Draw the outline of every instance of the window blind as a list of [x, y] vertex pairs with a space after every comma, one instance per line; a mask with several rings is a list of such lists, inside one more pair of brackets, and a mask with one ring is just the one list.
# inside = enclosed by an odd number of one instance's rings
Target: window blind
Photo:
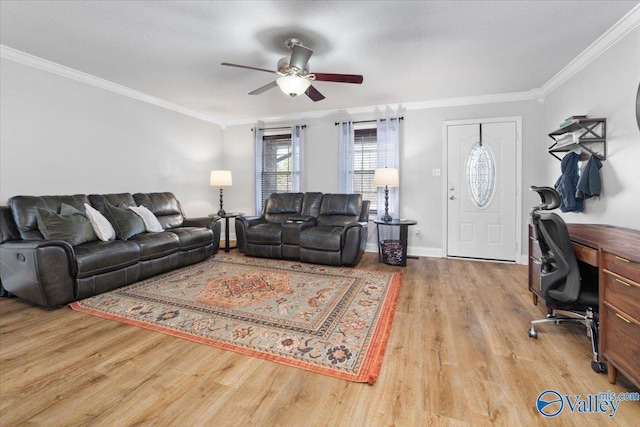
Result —
[[263, 136], [262, 169], [262, 207], [271, 194], [278, 193], [290, 192], [292, 188], [292, 175], [291, 171], [292, 161], [292, 145], [291, 134], [283, 134], [279, 135]]
[[377, 166], [377, 129], [371, 128], [369, 129], [356, 129], [354, 133], [354, 192], [362, 194], [362, 199], [371, 201], [370, 211], [375, 212], [377, 209], [377, 187], [373, 184], [374, 173]]

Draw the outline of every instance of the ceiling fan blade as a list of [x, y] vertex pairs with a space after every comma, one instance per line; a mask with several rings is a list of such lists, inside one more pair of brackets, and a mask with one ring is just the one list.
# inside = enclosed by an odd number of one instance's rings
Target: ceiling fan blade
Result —
[[363, 81], [363, 75], [342, 74], [320, 73], [314, 73], [316, 82], [317, 81], [337, 82], [342, 83], [350, 83], [361, 84]]
[[271, 70], [255, 67], [248, 66], [230, 63], [224, 62], [220, 64], [224, 66], [229, 66], [253, 70], [266, 72], [270, 73], [277, 74], [277, 72], [273, 70]]
[[274, 81], [254, 90], [251, 92], [249, 92], [249, 95], [258, 95], [263, 93], [275, 87], [277, 87], [277, 83], [278, 82]]
[[301, 71], [305, 69], [310, 58], [314, 51], [300, 44], [295, 44], [292, 48], [292, 52], [289, 64], [290, 67], [295, 67]]
[[316, 89], [311, 85], [307, 88], [307, 89], [305, 93], [309, 98], [315, 102], [325, 99], [325, 96], [323, 95]]

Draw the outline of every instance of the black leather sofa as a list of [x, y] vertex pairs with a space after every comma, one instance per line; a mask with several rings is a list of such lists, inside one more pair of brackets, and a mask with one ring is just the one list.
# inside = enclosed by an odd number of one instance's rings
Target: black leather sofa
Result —
[[[218, 217], [187, 219], [178, 200], [171, 192], [156, 193], [50, 196], [16, 196], [9, 199], [8, 206], [0, 206], [0, 280], [5, 292], [47, 307], [55, 307], [124, 286], [155, 275], [204, 260], [218, 252], [221, 226]], [[85, 202], [104, 214], [106, 205], [124, 208], [128, 206], [144, 206], [154, 214], [164, 231], [152, 233], [138, 230], [130, 237], [106, 241], [94, 240], [74, 245], [67, 240], [45, 239], [38, 226], [38, 208], [59, 214], [62, 204], [69, 205], [85, 214]]]
[[314, 192], [292, 193], [272, 194], [266, 202], [261, 217], [240, 217], [236, 219], [236, 236], [240, 252], [253, 256], [281, 259], [293, 259], [311, 263], [345, 266], [355, 266], [360, 260], [366, 247], [370, 201], [363, 201], [361, 194], [326, 194]]

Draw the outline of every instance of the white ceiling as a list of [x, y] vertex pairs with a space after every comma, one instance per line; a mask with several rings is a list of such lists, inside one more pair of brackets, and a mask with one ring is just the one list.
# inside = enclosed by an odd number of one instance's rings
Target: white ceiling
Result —
[[[18, 1], [0, 0], [0, 44], [121, 85], [225, 122], [284, 116], [306, 112], [332, 111], [366, 106], [391, 105], [451, 98], [522, 92], [540, 88], [635, 6], [636, 1], [217, 1]], [[310, 61], [310, 72], [363, 74], [363, 85], [317, 82], [313, 85], [327, 97], [316, 104], [305, 96], [291, 99], [276, 88], [256, 97], [247, 93], [275, 79], [273, 74], [220, 66], [221, 61], [275, 69], [278, 58], [289, 55], [283, 41], [294, 35], [315, 51]]]

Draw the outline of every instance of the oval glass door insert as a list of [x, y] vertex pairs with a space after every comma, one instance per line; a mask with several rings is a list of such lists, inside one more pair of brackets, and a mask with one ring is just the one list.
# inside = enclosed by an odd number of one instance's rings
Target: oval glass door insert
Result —
[[471, 149], [468, 156], [467, 163], [466, 178], [470, 197], [474, 205], [478, 208], [482, 209], [487, 207], [492, 198], [494, 192], [496, 175], [495, 172], [495, 163], [493, 153], [488, 145], [477, 142]]

